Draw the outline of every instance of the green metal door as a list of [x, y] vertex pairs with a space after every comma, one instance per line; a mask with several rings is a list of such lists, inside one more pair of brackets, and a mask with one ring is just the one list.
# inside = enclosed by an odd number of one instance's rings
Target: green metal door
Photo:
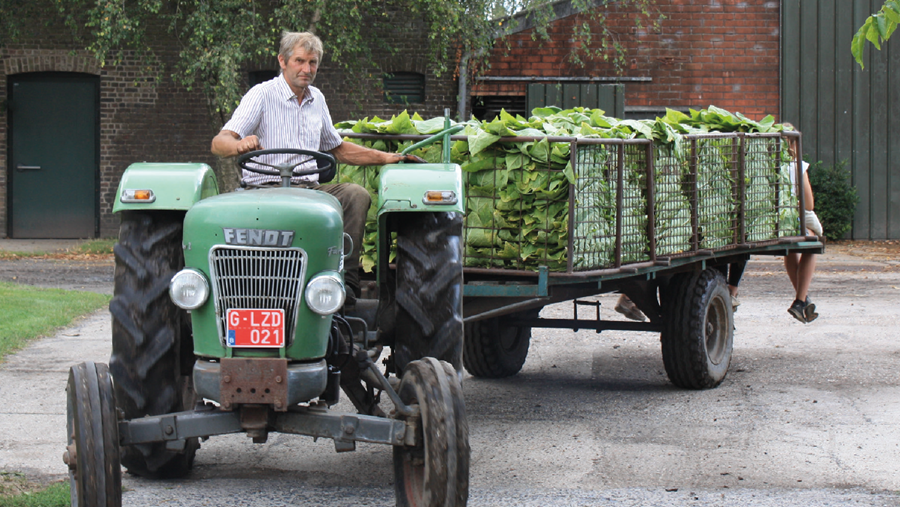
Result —
[[98, 124], [99, 82], [97, 76], [69, 73], [35, 73], [9, 76], [9, 136], [10, 226], [9, 235], [14, 238], [91, 238], [97, 236], [98, 224], [97, 182], [99, 171], [99, 147]]
[[607, 117], [625, 118], [624, 103], [624, 84], [605, 84], [566, 82], [558, 82], [556, 83], [532, 83], [527, 86], [527, 106], [526, 110], [530, 113], [534, 108], [549, 106], [555, 106], [567, 109], [576, 107], [597, 108], [602, 109]]
[[854, 34], [867, 18], [884, 4], [884, 0], [782, 0], [781, 120], [793, 123], [803, 134], [802, 140], [804, 155], [812, 162], [821, 161], [827, 166], [846, 163], [860, 197], [853, 223], [852, 239], [900, 239], [900, 101], [900, 38], [896, 34], [878, 51], [868, 42], [865, 48], [865, 68], [861, 70], [851, 55], [850, 42]]

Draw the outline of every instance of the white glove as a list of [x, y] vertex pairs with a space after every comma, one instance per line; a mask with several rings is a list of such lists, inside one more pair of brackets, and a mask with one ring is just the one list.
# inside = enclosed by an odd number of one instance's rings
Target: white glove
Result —
[[814, 211], [806, 210], [804, 223], [806, 228], [814, 233], [818, 236], [824, 236], [822, 226], [817, 216]]

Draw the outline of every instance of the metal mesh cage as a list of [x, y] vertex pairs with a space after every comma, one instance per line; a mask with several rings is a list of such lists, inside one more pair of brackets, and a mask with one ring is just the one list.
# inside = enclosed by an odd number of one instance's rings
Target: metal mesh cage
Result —
[[737, 205], [740, 199], [738, 193], [739, 169], [739, 145], [737, 137], [725, 136], [692, 139], [691, 156], [692, 174], [696, 174], [696, 190], [695, 195], [698, 220], [698, 235], [699, 247], [705, 249], [718, 249], [737, 242]]
[[618, 150], [616, 146], [601, 144], [591, 144], [578, 147], [576, 158], [576, 180], [573, 201], [572, 225], [573, 261], [573, 268], [577, 270], [598, 269], [612, 264], [614, 259], [616, 236], [616, 204], [614, 186], [611, 182], [618, 170]]
[[526, 156], [494, 157], [492, 165], [479, 170], [465, 173], [467, 205], [465, 223], [465, 241], [464, 262], [466, 267], [521, 269], [534, 269], [539, 265], [547, 266], [552, 270], [564, 270], [566, 265], [568, 185], [563, 165], [547, 162], [542, 164], [533, 162]]
[[[723, 250], [750, 243], [770, 242], [802, 234], [799, 226], [797, 197], [791, 186], [791, 165], [782, 134], [713, 133], [681, 136], [674, 144], [659, 144], [645, 139], [545, 138], [504, 138], [480, 154], [459, 160], [465, 175], [466, 201], [464, 265], [468, 268], [532, 270], [544, 265], [554, 272], [599, 270], [674, 256], [687, 256], [699, 250]], [[354, 181], [372, 189], [377, 188], [378, 168], [357, 168], [341, 176], [341, 181]], [[370, 255], [375, 231], [374, 210], [370, 214], [363, 254]], [[390, 136], [379, 136], [373, 146], [390, 150], [398, 147]]]
[[662, 147], [655, 151], [654, 174], [654, 200], [655, 232], [654, 237], [657, 256], [677, 254], [691, 248], [693, 237], [692, 214], [692, 191], [694, 179], [690, 172], [690, 167], [686, 159], [677, 152], [674, 147]]

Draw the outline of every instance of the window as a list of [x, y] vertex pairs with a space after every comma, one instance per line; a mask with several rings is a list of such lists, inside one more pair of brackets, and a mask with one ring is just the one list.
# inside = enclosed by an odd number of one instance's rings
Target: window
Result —
[[407, 72], [398, 72], [391, 74], [386, 74], [383, 79], [384, 98], [387, 103], [400, 104], [425, 103], [425, 77], [423, 74]]

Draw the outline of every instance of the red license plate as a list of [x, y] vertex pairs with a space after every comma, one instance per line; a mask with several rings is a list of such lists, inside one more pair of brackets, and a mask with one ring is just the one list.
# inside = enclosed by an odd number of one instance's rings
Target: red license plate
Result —
[[284, 309], [228, 309], [227, 314], [227, 322], [226, 343], [230, 347], [275, 348], [284, 346]]

